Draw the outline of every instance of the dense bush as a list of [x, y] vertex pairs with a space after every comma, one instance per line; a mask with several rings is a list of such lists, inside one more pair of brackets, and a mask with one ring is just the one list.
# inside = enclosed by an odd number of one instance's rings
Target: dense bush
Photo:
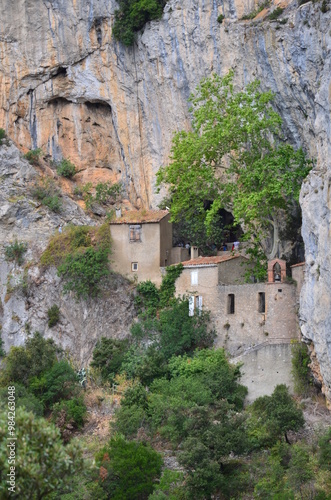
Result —
[[52, 410], [52, 420], [56, 423], [61, 413], [64, 413], [63, 425], [67, 425], [68, 423], [72, 423], [76, 427], [80, 428], [83, 426], [87, 411], [87, 410], [82, 397], [75, 397], [68, 400], [62, 400], [54, 404]]
[[38, 200], [42, 204], [46, 206], [51, 210], [55, 212], [60, 212], [62, 208], [61, 198], [61, 194], [59, 188], [55, 184], [54, 180], [50, 178], [44, 178], [35, 183], [31, 191], [32, 196]]
[[57, 171], [58, 175], [68, 178], [72, 178], [75, 174], [76, 172], [76, 168], [75, 166], [70, 160], [66, 159], [62, 159], [60, 163], [57, 166]]
[[108, 263], [108, 257], [110, 253], [111, 245], [110, 233], [108, 224], [104, 224], [98, 227], [82, 226], [70, 226], [65, 228], [64, 232], [53, 237], [49, 243], [47, 248], [41, 257], [41, 264], [45, 266], [56, 265], [58, 270], [58, 275], [65, 279], [64, 292], [74, 291], [77, 297], [81, 297], [96, 296], [100, 290], [100, 283], [102, 279], [110, 274]]
[[27, 250], [27, 244], [22, 242], [18, 242], [16, 239], [15, 242], [5, 246], [4, 248], [5, 252], [5, 259], [9, 261], [15, 261], [18, 265], [22, 265], [24, 261], [24, 255]]
[[44, 404], [45, 408], [50, 409], [54, 403], [61, 401], [59, 400], [69, 399], [75, 397], [80, 391], [77, 374], [67, 361], [63, 360], [52, 365], [53, 366], [38, 377], [36, 376], [30, 379], [29, 388]]
[[108, 266], [108, 254], [107, 250], [95, 250], [92, 248], [88, 248], [83, 254], [77, 253], [73, 255], [68, 255], [63, 264], [58, 267], [58, 275], [65, 279], [64, 292], [74, 291], [78, 299], [79, 298], [96, 297], [100, 291], [99, 285], [102, 278], [108, 276], [110, 272]]
[[0, 413], [0, 498], [19, 498], [34, 499], [49, 498], [50, 494], [60, 491], [71, 491], [71, 485], [73, 476], [81, 471], [84, 466], [80, 447], [74, 443], [64, 446], [61, 441], [59, 432], [54, 425], [42, 418], [38, 418], [19, 407], [16, 413], [15, 441], [16, 445], [15, 470], [15, 493], [11, 494], [8, 491], [8, 477], [9, 471], [8, 448], [8, 410]]
[[6, 137], [6, 133], [4, 129], [0, 128], [0, 147], [5, 141]]
[[155, 451], [148, 445], [136, 442], [130, 442], [126, 441], [120, 436], [116, 436], [110, 440], [109, 445], [104, 447], [96, 456], [97, 464], [102, 472], [102, 480], [100, 484], [112, 500], [121, 500], [125, 499], [136, 500], [147, 500], [149, 496], [153, 491], [155, 480], [161, 476], [162, 459], [160, 454]]
[[272, 446], [280, 439], [284, 436], [287, 443], [288, 441], [287, 432], [291, 430], [296, 431], [304, 425], [304, 419], [302, 409], [298, 407], [294, 400], [291, 398], [286, 385], [281, 384], [276, 386], [271, 396], [267, 396], [259, 397], [251, 406], [252, 421], [251, 419], [252, 428], [251, 435], [254, 442], [255, 439], [258, 446]]
[[115, 375], [119, 372], [126, 353], [128, 348], [128, 340], [119, 340], [102, 337], [97, 343], [93, 352], [93, 359], [91, 363], [91, 367], [99, 368], [102, 377], [104, 381], [113, 382]]
[[49, 308], [47, 312], [48, 318], [48, 324], [49, 328], [51, 328], [57, 324], [60, 318], [60, 310], [58, 306], [56, 305], [54, 305]]
[[142, 29], [146, 23], [152, 20], [158, 19], [162, 16], [163, 8], [166, 2], [165, 0], [118, 0], [119, 9], [115, 11], [115, 20], [113, 28], [113, 34], [116, 39], [121, 41], [124, 45], [129, 46], [133, 45], [136, 33]]
[[60, 351], [52, 339], [44, 339], [39, 332], [35, 332], [34, 336], [26, 340], [25, 346], [16, 347], [12, 347], [5, 359], [1, 374], [1, 381], [3, 385], [13, 382], [19, 382], [26, 386], [29, 384], [29, 380], [33, 377], [38, 377], [43, 373], [51, 368], [57, 360], [57, 355]]
[[[23, 385], [19, 383], [15, 382], [15, 404], [16, 408], [24, 407], [26, 411], [31, 412], [37, 416], [43, 416], [44, 408], [42, 402], [36, 397]], [[0, 404], [5, 410], [7, 407], [8, 387], [0, 388]]]
[[39, 163], [40, 157], [43, 153], [43, 152], [41, 148], [36, 148], [38, 149], [31, 150], [27, 152], [24, 156], [29, 162], [30, 164], [34, 165], [38, 165]]
[[92, 183], [88, 183], [83, 186], [75, 188], [74, 194], [82, 197], [85, 203], [86, 208], [91, 209], [94, 204], [99, 204], [106, 205], [113, 204], [120, 200], [122, 196], [123, 192], [123, 185], [120, 183], [103, 182], [99, 182], [95, 187], [95, 193], [93, 196], [93, 187]]

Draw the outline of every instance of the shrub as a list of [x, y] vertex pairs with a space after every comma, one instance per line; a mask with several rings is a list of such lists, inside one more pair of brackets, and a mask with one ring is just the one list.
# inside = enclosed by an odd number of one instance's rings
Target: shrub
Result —
[[52, 419], [55, 424], [61, 412], [64, 412], [64, 424], [73, 423], [76, 427], [80, 428], [83, 426], [87, 411], [86, 405], [85, 405], [82, 397], [77, 397], [67, 400], [63, 400], [57, 403], [55, 403], [52, 409]]
[[113, 382], [115, 375], [119, 372], [125, 356], [127, 352], [129, 343], [128, 340], [123, 340], [109, 339], [102, 337], [97, 343], [93, 351], [93, 358], [91, 364], [92, 367], [99, 368], [103, 379], [105, 381]]
[[302, 342], [294, 342], [291, 347], [292, 361], [292, 368], [291, 372], [294, 380], [294, 387], [295, 391], [299, 394], [306, 394], [309, 390], [311, 386], [311, 374], [309, 366], [310, 360], [308, 348], [306, 344]]
[[60, 198], [61, 194], [59, 189], [51, 178], [44, 178], [34, 184], [31, 191], [32, 196], [46, 206], [51, 210], [55, 212], [61, 212], [62, 204]]
[[23, 255], [27, 250], [27, 244], [22, 242], [18, 242], [16, 239], [15, 242], [11, 244], [5, 246], [5, 259], [8, 261], [15, 261], [18, 265], [22, 265], [24, 261]]
[[28, 385], [29, 381], [32, 377], [38, 377], [43, 373], [50, 369], [57, 360], [57, 355], [61, 352], [60, 348], [56, 345], [52, 339], [44, 339], [39, 332], [35, 332], [33, 337], [27, 339], [24, 346], [16, 347], [11, 347], [9, 352], [4, 361], [4, 367], [2, 373], [2, 383], [19, 382], [26, 386]]
[[142, 29], [147, 22], [161, 18], [164, 6], [166, 2], [165, 0], [119, 0], [119, 9], [115, 11], [115, 20], [113, 28], [113, 32], [114, 38], [122, 42], [124, 45], [129, 46], [133, 45], [136, 33]]
[[54, 364], [49, 370], [44, 372], [38, 377], [37, 376], [30, 379], [30, 389], [43, 403], [47, 409], [51, 408], [53, 404], [61, 400], [71, 398], [80, 392], [80, 387], [78, 382], [78, 378], [74, 370], [67, 361], [63, 360]]
[[[50, 495], [60, 491], [71, 491], [72, 478], [83, 469], [83, 462], [81, 450], [77, 443], [72, 443], [64, 447], [61, 440], [59, 430], [52, 424], [42, 418], [38, 418], [19, 407], [16, 413], [15, 441], [17, 449], [15, 463], [16, 482], [13, 498], [39, 499], [44, 498], [50, 498]], [[8, 477], [10, 464], [8, 458], [8, 418], [7, 411], [0, 413], [0, 486], [1, 498], [8, 498], [12, 495], [8, 491]]]
[[5, 356], [6, 354], [3, 348], [4, 342], [2, 339], [1, 334], [0, 336], [0, 358]]
[[62, 159], [62, 160], [57, 167], [57, 171], [58, 175], [68, 178], [72, 178], [75, 174], [76, 173], [76, 169], [75, 165], [69, 160], [67, 159]]
[[41, 263], [45, 266], [56, 265], [58, 270], [58, 275], [65, 280], [64, 292], [74, 291], [78, 298], [94, 297], [98, 294], [100, 290], [99, 286], [102, 279], [110, 274], [108, 263], [108, 257], [111, 247], [111, 238], [108, 224], [104, 224], [98, 227], [82, 226], [70, 226], [64, 230], [64, 232], [53, 237], [49, 243], [47, 248], [41, 257]]
[[36, 148], [38, 149], [31, 150], [27, 152], [24, 156], [24, 158], [28, 160], [30, 164], [34, 165], [38, 165], [39, 163], [40, 157], [43, 153], [42, 149], [40, 148]]
[[6, 133], [4, 129], [0, 128], [0, 145], [2, 144], [4, 139], [6, 139]]
[[283, 13], [284, 9], [280, 7], [277, 7], [274, 11], [269, 14], [268, 19], [271, 20], [275, 20]]
[[109, 182], [101, 182], [96, 185], [95, 190], [95, 195], [92, 194], [93, 187], [92, 183], [88, 183], [83, 186], [79, 187], [77, 191], [76, 191], [79, 196], [82, 196], [85, 203], [86, 208], [90, 209], [94, 203], [99, 203], [105, 205], [117, 202], [122, 196], [123, 191], [123, 187], [121, 183], [112, 184]]
[[71, 291], [75, 293], [78, 298], [96, 297], [100, 291], [100, 287], [99, 287], [101, 279], [110, 274], [108, 266], [108, 252], [105, 250], [94, 250], [93, 248], [89, 248], [83, 253], [71, 254], [67, 256], [63, 264], [58, 267], [58, 275], [66, 281], [63, 289], [65, 293]]
[[48, 317], [48, 324], [49, 328], [51, 328], [57, 324], [60, 318], [60, 310], [58, 306], [57, 305], [53, 305], [52, 307], [48, 309], [47, 313]]
[[161, 455], [155, 451], [148, 445], [132, 441], [127, 441], [120, 436], [115, 436], [96, 456], [97, 465], [103, 470], [104, 474], [103, 481], [100, 483], [103, 489], [111, 496], [112, 500], [122, 500], [124, 499], [137, 500], [147, 499], [153, 491], [155, 480], [161, 476], [162, 460]]
[[223, 14], [220, 14], [217, 19], [218, 23], [222, 24], [223, 21], [225, 17]]
[[[42, 404], [40, 400], [31, 393], [25, 386], [21, 384], [16, 382], [15, 385], [15, 402], [16, 408], [24, 407], [27, 412], [32, 412], [37, 416], [43, 416], [44, 409]], [[0, 406], [2, 402], [3, 407], [7, 407], [8, 388], [0, 388]]]

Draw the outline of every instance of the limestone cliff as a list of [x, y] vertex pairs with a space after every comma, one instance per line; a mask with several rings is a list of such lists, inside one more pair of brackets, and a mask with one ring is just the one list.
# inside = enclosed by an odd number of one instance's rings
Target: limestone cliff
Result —
[[[82, 170], [79, 176], [82, 180], [103, 179], [122, 180], [131, 201], [138, 206], [156, 206], [158, 199], [155, 190], [155, 172], [168, 158], [173, 130], [190, 127], [188, 98], [202, 77], [214, 72], [224, 75], [230, 67], [234, 68], [236, 85], [240, 87], [255, 78], [260, 78], [263, 88], [275, 91], [275, 107], [283, 118], [285, 135], [292, 144], [304, 146], [315, 161], [315, 167], [302, 191], [303, 229], [308, 264], [305, 284], [302, 294], [301, 314], [305, 338], [313, 340], [326, 387], [331, 387], [330, 346], [331, 314], [330, 310], [331, 284], [329, 255], [330, 181], [330, 130], [331, 10], [322, 13], [321, 1], [306, 3], [299, 7], [297, 1], [281, 2], [286, 8], [281, 17], [283, 23], [269, 21], [262, 11], [254, 21], [240, 21], [241, 17], [256, 7], [254, 0], [168, 0], [162, 20], [149, 23], [139, 35], [133, 48], [126, 48], [112, 39], [111, 29], [116, 2], [110, 0], [0, 0], [0, 124], [22, 149], [41, 147], [54, 158], [70, 157]], [[220, 13], [226, 17], [221, 24], [216, 21]]]
[[[129, 283], [119, 276], [113, 275], [108, 289], [97, 300], [77, 301], [71, 294], [63, 295], [61, 282], [54, 267], [46, 271], [40, 267], [39, 259], [51, 236], [56, 232], [59, 225], [73, 224], [78, 225], [95, 224], [70, 198], [62, 196], [63, 209], [60, 214], [56, 214], [34, 200], [29, 192], [39, 173], [21, 155], [15, 145], [5, 144], [0, 146], [0, 274], [0, 331], [6, 351], [13, 345], [22, 345], [30, 332], [39, 331], [47, 337], [51, 337], [65, 348], [82, 366], [86, 366], [91, 357], [96, 342], [101, 336], [122, 338], [127, 336], [134, 313], [132, 296]], [[21, 266], [14, 262], [8, 262], [4, 257], [3, 246], [16, 240], [27, 245], [25, 261]], [[56, 303], [60, 309], [60, 322], [55, 326], [49, 329], [47, 310]]]

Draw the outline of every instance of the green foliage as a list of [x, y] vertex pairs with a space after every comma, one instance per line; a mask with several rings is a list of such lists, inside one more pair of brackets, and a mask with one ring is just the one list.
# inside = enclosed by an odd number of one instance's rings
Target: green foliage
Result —
[[62, 207], [61, 199], [61, 193], [59, 189], [56, 185], [53, 179], [46, 177], [36, 182], [32, 188], [31, 192], [32, 196], [38, 200], [42, 204], [46, 206], [51, 210], [57, 213], [61, 211]]
[[129, 46], [133, 45], [136, 33], [142, 29], [146, 23], [152, 20], [158, 19], [162, 16], [163, 8], [166, 2], [165, 0], [118, 0], [119, 9], [115, 11], [115, 20], [113, 28], [113, 32], [114, 38], [122, 42], [124, 45]]
[[155, 284], [148, 280], [138, 284], [136, 288], [137, 294], [134, 299], [135, 305], [141, 315], [144, 308], [144, 312], [147, 317], [154, 317], [159, 307], [160, 299], [159, 292]]
[[295, 391], [299, 394], [307, 394], [311, 386], [310, 380], [311, 374], [309, 366], [310, 362], [310, 358], [308, 349], [307, 345], [301, 342], [294, 342], [291, 347], [292, 361], [292, 368], [291, 372], [294, 380], [294, 385]]
[[166, 359], [170, 359], [174, 355], [179, 355], [188, 352], [192, 352], [197, 348], [204, 348], [212, 346], [214, 340], [216, 336], [215, 331], [209, 328], [210, 316], [208, 312], [202, 311], [200, 315], [189, 316], [188, 311], [188, 301], [179, 301], [175, 301], [170, 309], [166, 309], [160, 312], [159, 326], [160, 334], [160, 351]]
[[183, 266], [181, 263], [175, 266], [170, 266], [166, 268], [166, 273], [164, 277], [163, 275], [162, 281], [159, 292], [160, 296], [160, 303], [161, 309], [170, 305], [173, 299], [175, 291], [175, 283], [177, 279], [181, 274], [183, 270]]
[[148, 500], [162, 500], [166, 499], [171, 500], [184, 500], [182, 485], [184, 477], [183, 478], [184, 474], [181, 472], [168, 469], [164, 469], [159, 483], [155, 488], [154, 493], [148, 497]]
[[3, 349], [4, 342], [1, 336], [1, 331], [0, 334], [0, 358], [5, 356], [6, 354], [4, 348]]
[[217, 19], [217, 20], [221, 25], [222, 23], [225, 18], [226, 17], [222, 14], [220, 14]]
[[88, 183], [83, 186], [76, 191], [76, 193], [82, 196], [85, 203], [86, 208], [91, 209], [93, 204], [97, 203], [105, 205], [113, 204], [120, 200], [123, 194], [123, 186], [121, 183], [117, 183], [113, 184], [109, 182], [99, 182], [95, 187], [95, 194], [92, 193], [93, 187], [92, 183]]
[[76, 173], [77, 171], [75, 166], [70, 160], [66, 159], [62, 159], [60, 163], [57, 166], [57, 171], [58, 175], [71, 179]]
[[110, 440], [109, 445], [104, 447], [96, 456], [97, 464], [106, 471], [105, 477], [101, 483], [102, 488], [110, 495], [113, 500], [121, 500], [125, 499], [136, 500], [141, 500], [146, 499], [153, 491], [155, 480], [160, 477], [161, 473], [162, 461], [161, 455], [155, 451], [148, 445], [136, 442], [128, 442], [120, 436], [116, 436]]
[[261, 446], [271, 446], [284, 435], [286, 442], [288, 442], [287, 433], [290, 430], [296, 431], [301, 428], [304, 424], [303, 412], [296, 404], [289, 394], [288, 389], [284, 384], [276, 386], [271, 396], [264, 396], [259, 398], [251, 405], [252, 421], [251, 435], [253, 440], [256, 440], [257, 444]]
[[9, 261], [15, 261], [18, 265], [22, 265], [24, 261], [24, 255], [27, 250], [27, 244], [22, 242], [18, 242], [16, 239], [15, 242], [5, 246], [4, 248], [5, 252], [5, 259]]
[[27, 152], [24, 156], [24, 158], [28, 160], [30, 164], [35, 165], [39, 165], [39, 161], [42, 154], [43, 156], [43, 152], [41, 148], [36, 148], [38, 149], [31, 150]]
[[52, 419], [54, 423], [56, 423], [61, 413], [64, 413], [63, 424], [66, 425], [69, 423], [73, 423], [76, 427], [81, 428], [83, 425], [86, 417], [87, 409], [82, 397], [75, 397], [68, 400], [62, 400], [54, 404], [52, 410]]
[[318, 455], [319, 464], [322, 468], [331, 471], [331, 426], [326, 433], [319, 439], [319, 457]]
[[111, 247], [111, 240], [108, 224], [104, 224], [98, 227], [80, 226], [70, 226], [66, 228], [63, 233], [55, 236], [51, 239], [47, 248], [41, 257], [41, 263], [45, 266], [56, 265], [58, 270], [58, 275], [65, 279], [64, 292], [74, 291], [77, 297], [87, 298], [89, 296], [94, 297], [99, 294], [101, 280], [110, 274], [108, 263], [108, 258]]
[[[233, 85], [233, 71], [223, 78], [216, 75], [203, 80], [197, 88], [196, 95], [191, 97], [193, 115], [192, 132], [182, 131], [174, 135], [169, 165], [160, 169], [157, 176], [158, 184], [168, 184], [171, 201], [171, 218], [174, 222], [184, 220], [189, 222], [194, 226], [206, 223], [207, 229], [220, 210], [230, 205], [235, 224], [240, 224], [245, 227], [245, 231], [253, 246], [261, 247], [264, 253], [275, 254], [277, 242], [278, 227], [286, 212], [291, 212], [294, 206], [298, 206], [298, 199], [302, 181], [312, 167], [302, 150], [295, 151], [291, 146], [277, 141], [280, 135], [281, 117], [271, 108], [272, 92], [260, 92], [258, 81], [253, 82], [240, 92], [235, 92]], [[266, 236], [273, 236], [274, 247], [271, 251], [265, 246]], [[209, 206], [210, 216], [207, 216], [206, 206]]]
[[268, 19], [270, 20], [274, 20], [276, 19], [283, 13], [284, 9], [280, 7], [278, 7], [274, 10], [273, 10], [271, 14], [269, 14]]
[[95, 250], [92, 248], [88, 248], [83, 254], [76, 253], [76, 254], [67, 256], [63, 264], [58, 267], [58, 275], [63, 278], [66, 282], [63, 289], [65, 293], [73, 290], [78, 298], [96, 297], [99, 294], [100, 290], [99, 286], [101, 279], [109, 275], [108, 260], [108, 252], [105, 250]]
[[128, 340], [119, 340], [102, 337], [97, 343], [93, 351], [93, 359], [91, 363], [91, 367], [99, 368], [102, 377], [104, 381], [113, 382], [115, 375], [119, 372], [126, 353], [128, 348]]
[[0, 128], [0, 144], [1, 146], [2, 142], [6, 137], [6, 133], [4, 129]]
[[[23, 385], [19, 383], [15, 382], [15, 402], [16, 408], [20, 408], [24, 407], [26, 411], [31, 412], [38, 417], [43, 415], [44, 410], [43, 405], [40, 400], [36, 397]], [[0, 388], [0, 405], [3, 409], [7, 409], [8, 388], [7, 387], [3, 388]]]
[[47, 312], [48, 318], [48, 324], [49, 328], [51, 328], [56, 325], [59, 321], [60, 317], [60, 310], [58, 306], [56, 305], [54, 305], [49, 308]]
[[41, 374], [42, 375], [32, 377], [29, 382], [29, 388], [42, 402], [47, 409], [50, 409], [54, 403], [64, 399], [69, 399], [75, 396], [80, 390], [78, 383], [78, 378], [74, 370], [67, 361], [63, 360], [56, 363], [49, 369]]
[[323, 0], [321, 7], [321, 12], [324, 13], [328, 12], [329, 8], [328, 10], [327, 1], [325, 0]]
[[75, 443], [64, 446], [61, 440], [59, 431], [54, 425], [41, 418], [37, 418], [31, 413], [26, 412], [23, 408], [18, 408], [16, 412], [16, 420], [15, 435], [16, 439], [15, 484], [15, 493], [9, 495], [7, 483], [10, 465], [8, 461], [8, 448], [7, 411], [0, 413], [0, 498], [6, 498], [10, 497], [17, 498], [28, 498], [32, 500], [39, 500], [60, 490], [70, 492], [72, 477], [82, 470], [83, 462], [80, 447]]
[[57, 360], [57, 355], [60, 351], [52, 339], [44, 339], [39, 332], [35, 332], [33, 337], [27, 339], [25, 345], [20, 347], [11, 347], [9, 352], [4, 361], [4, 366], [1, 375], [1, 385], [9, 384], [11, 382], [19, 382], [26, 386], [28, 385], [29, 381], [32, 377], [38, 377], [43, 373], [52, 367]]

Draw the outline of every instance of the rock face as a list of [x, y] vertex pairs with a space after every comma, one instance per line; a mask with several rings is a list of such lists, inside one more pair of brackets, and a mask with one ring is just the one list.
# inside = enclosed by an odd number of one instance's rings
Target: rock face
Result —
[[[168, 159], [172, 135], [175, 130], [189, 127], [190, 120], [188, 98], [202, 78], [214, 72], [225, 74], [231, 67], [235, 69], [237, 86], [241, 86], [255, 78], [260, 78], [264, 89], [272, 89], [276, 94], [276, 107], [284, 119], [287, 138], [297, 145], [303, 144], [321, 165], [326, 161], [330, 118], [327, 110], [330, 66], [329, 41], [330, 12], [323, 14], [319, 3], [307, 3], [298, 8], [296, 2], [292, 2], [284, 13], [286, 25], [261, 19], [257, 21], [237, 21], [241, 16], [254, 8], [254, 1], [232, 0], [170, 0], [165, 8], [162, 20], [149, 23], [133, 48], [126, 48], [112, 39], [111, 32], [114, 11], [117, 5], [114, 0], [19, 0], [15, 2], [2, 0], [0, 35], [0, 124], [19, 145], [26, 148], [40, 147], [55, 158], [68, 157], [82, 169], [80, 176], [85, 181], [94, 177], [123, 181], [131, 201], [137, 205], [154, 206], [159, 201], [155, 193], [154, 174]], [[216, 22], [219, 14], [226, 15], [223, 23]]]
[[[256, 7], [254, 0], [169, 0], [160, 21], [149, 23], [138, 37], [135, 46], [129, 49], [112, 40], [111, 29], [116, 2], [111, 0], [2, 0], [0, 34], [0, 124], [21, 148], [41, 147], [54, 158], [69, 157], [83, 170], [79, 175], [82, 181], [97, 179], [122, 180], [131, 202], [137, 206], [155, 207], [161, 195], [155, 194], [155, 173], [168, 159], [173, 131], [190, 127], [188, 97], [202, 78], [214, 72], [224, 75], [231, 67], [235, 69], [235, 84], [240, 87], [256, 78], [261, 80], [263, 89], [275, 91], [275, 108], [283, 118], [285, 138], [297, 146], [302, 145], [315, 160], [315, 167], [302, 191], [303, 229], [307, 258], [306, 282], [301, 296], [301, 318], [303, 335], [314, 342], [327, 394], [331, 398], [330, 338], [331, 324], [331, 266], [329, 254], [330, 184], [330, 146], [331, 56], [330, 28], [331, 10], [322, 13], [322, 2], [308, 2], [298, 8], [297, 1], [280, 3], [287, 8], [281, 17], [283, 24], [267, 20], [263, 10], [253, 22], [239, 19]], [[8, 222], [12, 216], [11, 206], [3, 206], [3, 215]], [[226, 17], [221, 24], [216, 21], [220, 13]]]
[[[0, 177], [1, 181], [0, 200], [0, 330], [6, 351], [13, 345], [22, 345], [30, 332], [39, 331], [47, 337], [52, 337], [59, 344], [66, 348], [81, 366], [86, 366], [91, 357], [96, 342], [101, 336], [122, 338], [128, 335], [134, 313], [132, 295], [128, 281], [114, 274], [108, 287], [97, 300], [78, 301], [71, 295], [62, 295], [62, 285], [54, 267], [46, 271], [39, 267], [39, 257], [59, 225], [70, 223], [77, 225], [95, 224], [70, 198], [62, 196], [63, 208], [60, 214], [55, 214], [35, 201], [29, 193], [30, 187], [38, 176], [37, 172], [26, 160], [22, 159], [19, 150], [13, 145], [0, 145]], [[21, 267], [14, 262], [8, 262], [4, 255], [4, 246], [16, 240], [27, 244], [24, 262]], [[47, 311], [55, 303], [60, 309], [60, 322], [55, 326], [49, 329]]]

